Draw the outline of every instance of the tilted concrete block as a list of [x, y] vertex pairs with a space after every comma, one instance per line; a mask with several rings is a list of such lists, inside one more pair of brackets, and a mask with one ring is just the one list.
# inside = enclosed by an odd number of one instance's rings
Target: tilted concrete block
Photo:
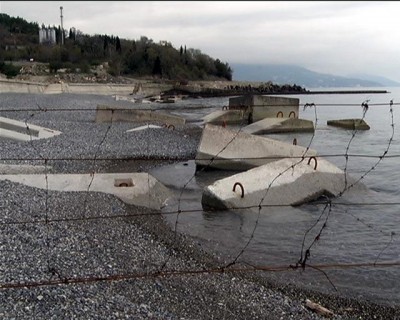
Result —
[[316, 151], [276, 140], [264, 137], [254, 135], [236, 130], [224, 128], [225, 127], [207, 124], [204, 128], [195, 161], [197, 169], [204, 167], [214, 168], [224, 170], [246, 170], [274, 161], [284, 158], [291, 157], [313, 156], [316, 155]]
[[321, 158], [310, 157], [302, 160], [290, 159], [284, 159], [261, 166], [217, 181], [213, 184], [205, 188], [202, 197], [202, 205], [205, 210], [255, 207], [256, 209], [260, 205], [297, 205], [314, 200], [323, 195], [332, 196], [337, 196], [345, 187], [345, 179], [343, 171], [331, 163]]

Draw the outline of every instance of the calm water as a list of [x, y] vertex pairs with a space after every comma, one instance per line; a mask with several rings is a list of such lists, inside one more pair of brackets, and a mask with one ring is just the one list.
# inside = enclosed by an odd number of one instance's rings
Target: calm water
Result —
[[[318, 242], [311, 249], [310, 264], [317, 265], [400, 262], [399, 238], [400, 234], [400, 205], [391, 203], [399, 202], [399, 158], [392, 156], [400, 154], [399, 134], [400, 130], [400, 109], [394, 104], [394, 138], [387, 155], [361, 182], [369, 189], [355, 187], [334, 202], [328, 218], [323, 205], [309, 204], [294, 208], [265, 208], [259, 213], [251, 210], [243, 211], [203, 212], [201, 205], [202, 188], [232, 173], [219, 171], [205, 172], [195, 175], [195, 162], [181, 163], [154, 170], [152, 174], [175, 191], [175, 198], [170, 201], [164, 211], [185, 210], [195, 210], [194, 212], [181, 214], [178, 218], [178, 231], [187, 233], [196, 238], [206, 249], [218, 251], [233, 260], [247, 243], [257, 223], [253, 239], [238, 261], [265, 266], [294, 265], [299, 259], [305, 234], [317, 221], [316, 226], [305, 239], [305, 247], [309, 246], [327, 218], [327, 226], [323, 231]], [[400, 88], [387, 88], [390, 94], [302, 95], [292, 96], [300, 99], [300, 118], [316, 121], [316, 134], [300, 134], [268, 135], [273, 138], [289, 142], [296, 138], [299, 145], [306, 146], [310, 145], [321, 155], [341, 155], [326, 158], [344, 170], [346, 163], [344, 154], [354, 132], [326, 126], [327, 119], [361, 118], [363, 114], [362, 102], [369, 99], [369, 108], [364, 120], [371, 126], [371, 130], [357, 133], [350, 145], [349, 154], [357, 155], [382, 156], [388, 145], [392, 132], [392, 120], [388, 105], [391, 99], [396, 103], [400, 103]], [[323, 273], [309, 268], [302, 272], [298, 270], [271, 274], [274, 278], [303, 285], [315, 289], [333, 293], [335, 286], [339, 294], [391, 304], [400, 305], [400, 266], [371, 266], [366, 267], [338, 268], [324, 269], [332, 285]], [[184, 100], [176, 106], [215, 106], [215, 109], [195, 109], [191, 112], [184, 110], [176, 112], [194, 120], [229, 103], [227, 98]], [[347, 171], [352, 177], [359, 178], [374, 166], [380, 158], [349, 156]], [[165, 215], [173, 227], [177, 215]], [[302, 105], [313, 102], [317, 107], [303, 110]], [[324, 104], [346, 104], [346, 106], [321, 106]], [[374, 103], [385, 103], [385, 106], [373, 106]]]

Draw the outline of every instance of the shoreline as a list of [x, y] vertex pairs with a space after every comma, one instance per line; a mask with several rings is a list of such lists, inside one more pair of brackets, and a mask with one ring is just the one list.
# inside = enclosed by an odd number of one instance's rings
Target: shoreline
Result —
[[[54, 82], [44, 82], [25, 80], [4, 79], [0, 78], [0, 93], [28, 93], [51, 94], [69, 93], [76, 94], [113, 95], [137, 95], [149, 97], [150, 96], [163, 95], [167, 96], [182, 95], [194, 98], [202, 98], [225, 97], [245, 95], [308, 95], [331, 94], [383, 94], [390, 93], [386, 90], [373, 89], [345, 90], [313, 90], [311, 91], [306, 89], [302, 90], [298, 87], [294, 87], [288, 91], [285, 86], [279, 86], [268, 88], [260, 87], [262, 88], [252, 87], [263, 83], [240, 82], [236, 81], [229, 82], [223, 81], [193, 81], [187, 85], [183, 85], [177, 84], [172, 81], [140, 80], [132, 80], [132, 83], [110, 83], [94, 82], [90, 83], [82, 82], [66, 82], [62, 81]], [[227, 87], [234, 87], [235, 83], [237, 88], [233, 89], [227, 89]]]
[[[5, 318], [30, 319], [34, 317], [47, 319], [57, 314], [59, 318], [81, 318], [93, 316], [103, 319], [128, 317], [138, 319], [244, 319], [325, 319], [305, 307], [305, 299], [310, 299], [335, 312], [333, 319], [393, 319], [400, 318], [400, 307], [380, 304], [311, 290], [273, 279], [273, 274], [262, 272], [211, 273], [206, 271], [227, 265], [224, 258], [206, 250], [194, 238], [174, 231], [160, 214], [152, 215], [149, 209], [125, 204], [115, 197], [105, 194], [79, 192], [75, 193], [46, 191], [13, 183], [3, 183], [0, 191], [5, 202], [3, 217], [4, 257], [4, 273], [1, 282], [68, 278], [135, 273], [149, 275], [145, 278], [74, 284], [70, 283], [27, 289], [2, 289], [0, 295], [5, 307], [0, 313]], [[70, 157], [76, 155], [89, 158], [94, 155], [111, 154], [116, 157], [152, 155], [156, 160], [113, 162], [98, 160], [96, 164], [81, 162], [66, 163], [54, 161], [54, 168], [58, 173], [85, 172], [138, 172], [171, 163], [163, 161], [162, 156], [179, 155], [179, 159], [192, 158], [200, 138], [201, 129], [186, 124], [174, 131], [149, 130], [136, 135], [124, 133], [138, 123], [115, 123], [110, 131], [107, 124], [94, 124], [93, 111], [55, 114], [43, 111], [38, 113], [37, 117], [29, 118], [31, 111], [22, 112], [23, 108], [30, 108], [32, 101], [29, 96], [14, 96], [4, 100], [3, 109], [17, 104], [22, 108], [17, 117], [60, 129], [65, 133], [46, 141], [40, 140], [27, 144], [20, 142], [4, 143], [4, 155], [16, 159], [37, 157], [37, 149], [42, 151], [44, 159]], [[44, 108], [54, 105], [64, 108], [75, 108], [78, 104], [91, 109], [93, 103], [104, 101], [106, 97], [84, 98], [86, 105], [79, 99], [61, 95], [37, 95], [35, 103]], [[9, 219], [44, 218], [44, 212], [51, 219], [115, 214], [116, 218], [93, 219], [79, 223], [52, 223], [26, 228], [24, 224], [5, 226]], [[169, 275], [160, 273], [161, 267], [166, 260], [170, 261], [165, 270], [177, 271]], [[51, 274], [45, 261], [55, 266], [58, 275]], [[106, 136], [107, 143], [97, 147]], [[93, 144], [86, 145], [86, 141], [99, 141]], [[47, 238], [51, 240], [48, 244], [42, 240]], [[20, 148], [31, 145], [37, 148]], [[28, 212], [20, 208], [30, 208]]]
[[[290, 299], [304, 304], [306, 299], [309, 299], [317, 302], [334, 313], [333, 319], [367, 319], [371, 318], [378, 319], [396, 319], [400, 317], [400, 307], [376, 303], [367, 299], [358, 299], [337, 294], [326, 293], [302, 287], [292, 283], [285, 283], [280, 280], [273, 279], [274, 272], [262, 271], [235, 271], [231, 272], [223, 267], [227, 265], [230, 261], [224, 260], [224, 257], [215, 255], [202, 249], [193, 238], [183, 233], [175, 233], [161, 215], [159, 216], [153, 216], [151, 224], [143, 216], [137, 219], [138, 226], [143, 225], [143, 221], [146, 227], [145, 231], [150, 233], [162, 242], [168, 244], [168, 247], [188, 257], [187, 253], [190, 252], [190, 257], [195, 259], [202, 264], [206, 261], [205, 265], [211, 272], [220, 269], [222, 274], [226, 273], [233, 277], [237, 277], [253, 282], [284, 295]], [[207, 271], [203, 268], [199, 270], [200, 274]], [[174, 277], [177, 275], [171, 274], [170, 277]], [[171, 239], [179, 239], [176, 241], [171, 241]], [[245, 268], [249, 266], [245, 265], [241, 266]], [[296, 272], [294, 271], [289, 271], [289, 266], [287, 272]], [[197, 274], [194, 270], [192, 274]]]
[[391, 93], [386, 90], [341, 90], [337, 91], [311, 91], [307, 93], [303, 93], [306, 94], [382, 94]]

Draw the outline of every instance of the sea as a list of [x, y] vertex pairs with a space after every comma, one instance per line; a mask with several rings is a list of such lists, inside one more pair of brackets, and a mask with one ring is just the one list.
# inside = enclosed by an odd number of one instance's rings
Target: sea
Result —
[[[202, 210], [201, 201], [203, 189], [210, 184], [233, 173], [220, 170], [197, 172], [194, 159], [151, 170], [151, 174], [174, 191], [174, 195], [163, 209], [165, 219], [175, 231], [192, 236], [204, 250], [214, 252], [237, 265], [265, 267], [272, 271], [263, 271], [270, 279], [285, 284], [293, 284], [308, 289], [400, 307], [400, 139], [400, 88], [325, 88], [322, 90], [386, 90], [388, 93], [368, 93], [279, 95], [300, 99], [300, 118], [314, 121], [315, 133], [299, 133], [264, 135], [267, 137], [291, 143], [295, 137], [298, 145], [315, 149], [318, 154], [347, 172], [357, 183], [340, 197], [329, 201], [323, 199], [295, 207], [266, 207], [261, 209], [231, 210], [206, 212]], [[193, 99], [177, 102], [174, 106], [176, 114], [185, 116], [194, 123], [203, 116], [229, 104], [229, 97], [221, 98]], [[362, 117], [369, 125], [371, 130], [361, 131], [346, 130], [326, 125], [328, 120], [341, 119]], [[300, 265], [308, 250], [306, 264]], [[175, 214], [179, 209], [183, 212]]]

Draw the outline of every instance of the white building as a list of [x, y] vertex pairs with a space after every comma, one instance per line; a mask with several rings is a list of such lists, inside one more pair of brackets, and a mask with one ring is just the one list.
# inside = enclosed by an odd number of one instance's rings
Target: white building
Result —
[[42, 28], [40, 29], [39, 30], [39, 43], [42, 44], [49, 44], [51, 45], [56, 44], [56, 33], [54, 28]]

